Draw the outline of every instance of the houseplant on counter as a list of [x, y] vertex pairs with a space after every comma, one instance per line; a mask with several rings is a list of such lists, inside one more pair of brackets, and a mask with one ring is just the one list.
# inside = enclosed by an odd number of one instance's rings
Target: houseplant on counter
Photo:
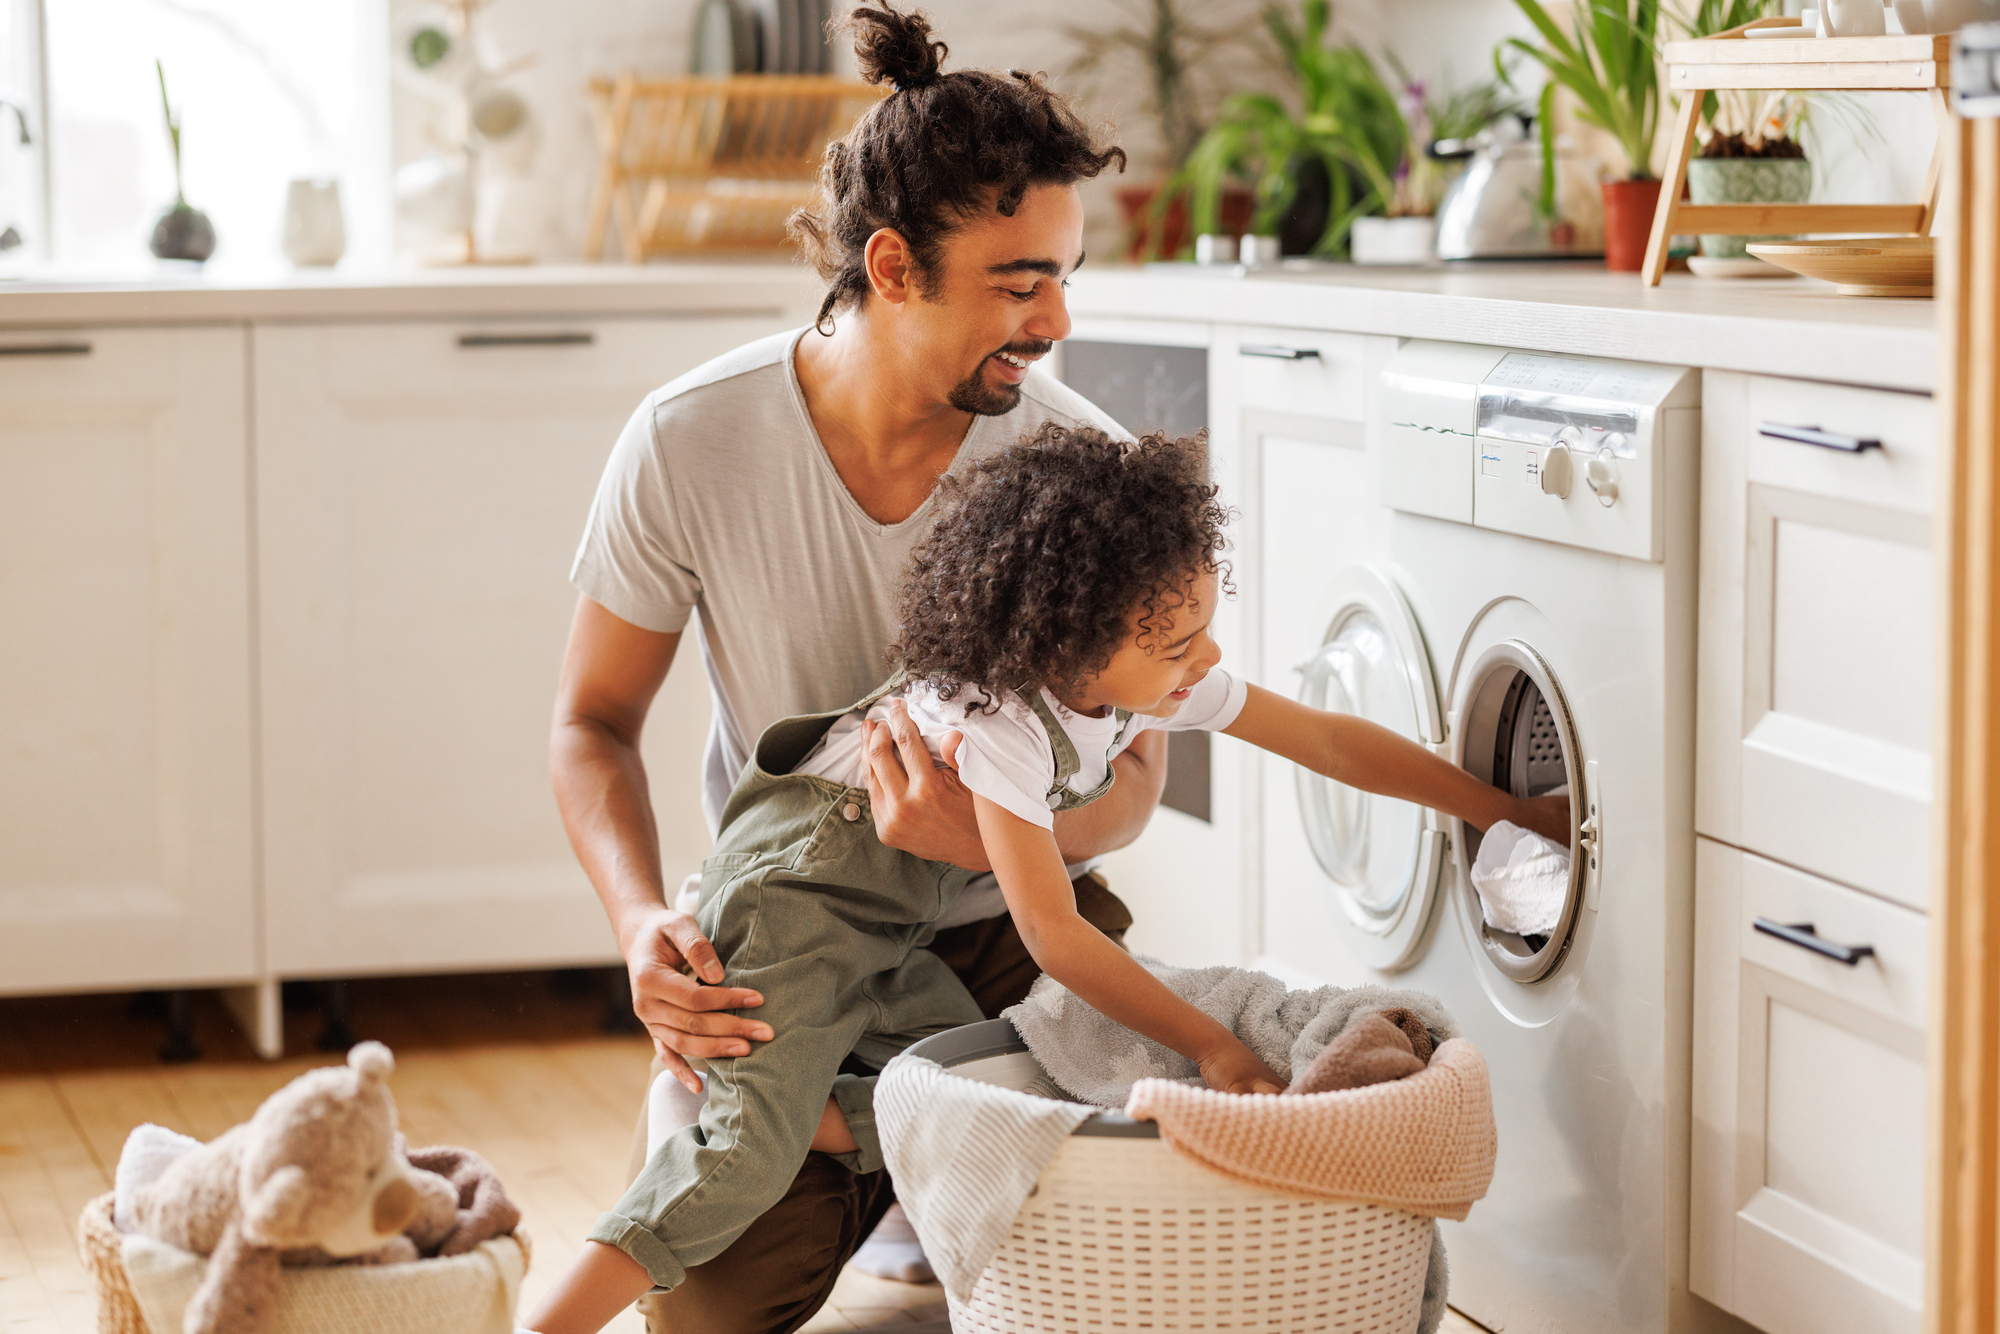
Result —
[[158, 217], [149, 242], [150, 251], [156, 258], [204, 263], [213, 253], [217, 242], [215, 230], [207, 215], [187, 202], [183, 186], [182, 159], [182, 121], [170, 102], [162, 63], [156, 59], [155, 65], [163, 113], [173, 156], [176, 192], [175, 201]]
[[1497, 78], [1438, 97], [1426, 82], [1406, 69], [1392, 52], [1385, 55], [1402, 87], [1398, 99], [1406, 134], [1402, 160], [1394, 171], [1394, 184], [1385, 217], [1366, 216], [1354, 220], [1350, 250], [1355, 263], [1420, 263], [1430, 260], [1435, 250], [1436, 213], [1454, 173], [1462, 168], [1463, 153], [1440, 153], [1439, 145], [1463, 144], [1515, 107], [1512, 92]]
[[1566, 35], [1539, 0], [1514, 0], [1539, 34], [1539, 42], [1508, 37], [1502, 47], [1518, 51], [1542, 66], [1550, 78], [1541, 101], [1545, 137], [1551, 132], [1554, 92], [1558, 86], [1575, 97], [1577, 118], [1608, 132], [1625, 152], [1629, 166], [1628, 178], [1603, 182], [1606, 264], [1612, 271], [1640, 271], [1661, 186], [1649, 165], [1659, 121], [1661, 93], [1655, 47], [1660, 20], [1660, 0], [1576, 0], [1571, 33]]
[[1284, 253], [1340, 254], [1354, 219], [1388, 207], [1408, 132], [1394, 97], [1366, 53], [1354, 45], [1328, 46], [1329, 0], [1304, 0], [1296, 23], [1287, 4], [1273, 3], [1264, 10], [1265, 23], [1283, 56], [1297, 110], [1273, 93], [1242, 93], [1225, 100], [1216, 121], [1193, 150], [1173, 184], [1192, 189], [1195, 231], [1216, 230], [1224, 188], [1231, 179], [1250, 179], [1255, 203], [1255, 234], [1282, 236]]
[[[1110, 78], [1133, 66], [1143, 73], [1146, 94], [1141, 108], [1156, 124], [1166, 177], [1173, 177], [1200, 139], [1216, 101], [1209, 72], [1219, 55], [1230, 47], [1240, 26], [1208, 21], [1218, 7], [1213, 0], [1118, 0], [1125, 20], [1106, 31], [1074, 26], [1064, 30], [1079, 52], [1068, 71], [1088, 82]], [[1129, 260], [1176, 255], [1188, 241], [1186, 193], [1166, 190], [1157, 184], [1123, 186], [1115, 191], [1127, 231]], [[1250, 222], [1251, 202], [1248, 190], [1239, 190], [1223, 201], [1223, 229], [1241, 232]]]

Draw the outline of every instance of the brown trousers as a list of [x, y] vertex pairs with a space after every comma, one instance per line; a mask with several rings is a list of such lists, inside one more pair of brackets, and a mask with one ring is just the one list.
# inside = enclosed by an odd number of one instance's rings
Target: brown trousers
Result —
[[[687, 1334], [792, 1334], [824, 1305], [844, 1265], [894, 1202], [887, 1171], [855, 1174], [827, 1154], [810, 1153], [785, 1197], [762, 1216], [721, 1256], [690, 1269], [684, 1284], [668, 1293], [651, 1293], [638, 1301], [650, 1334]], [[1009, 915], [939, 931], [930, 947], [961, 979], [989, 1019], [1022, 1000], [1039, 973]], [[1093, 872], [1074, 882], [1080, 916], [1119, 942], [1132, 922], [1130, 911]], [[647, 1111], [642, 1103], [627, 1178], [636, 1178], [645, 1165]], [[654, 1058], [653, 1077], [665, 1067]]]

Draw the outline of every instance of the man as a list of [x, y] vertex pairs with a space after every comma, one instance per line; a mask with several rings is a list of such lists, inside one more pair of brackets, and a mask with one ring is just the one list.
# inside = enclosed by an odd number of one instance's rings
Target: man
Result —
[[[714, 949], [666, 894], [639, 747], [640, 728], [693, 612], [716, 713], [705, 760], [704, 803], [712, 828], [760, 730], [780, 717], [842, 708], [879, 683], [895, 628], [893, 605], [906, 554], [927, 526], [932, 488], [947, 469], [1055, 419], [1118, 430], [1085, 401], [1032, 366], [1069, 332], [1063, 282], [1082, 260], [1079, 183], [1122, 161], [1034, 76], [938, 70], [945, 51], [922, 18], [880, 7], [851, 15], [863, 77], [896, 89], [826, 155], [821, 205], [795, 219], [796, 231], [830, 289], [816, 328], [762, 340], [717, 359], [647, 398], [614, 448], [572, 576], [580, 591], [556, 706], [551, 765], [558, 801], [574, 847], [610, 915], [630, 975], [636, 1012], [656, 1042], [656, 1064], [699, 1092], [688, 1058], [728, 1058], [771, 1036], [754, 993], [726, 986]], [[880, 1164], [815, 1152], [784, 1201], [673, 1293], [647, 1300], [649, 1327], [786, 1334], [808, 1320], [893, 1197]], [[936, 768], [905, 713], [868, 736], [870, 813], [885, 844], [920, 856], [989, 871], [967, 793], [949, 770]], [[1165, 749], [1153, 733], [1118, 758], [1112, 794], [1057, 821], [1058, 843], [1074, 869], [1080, 912], [1116, 938], [1131, 919], [1083, 862], [1129, 842], [1144, 828], [1164, 783]], [[1021, 998], [1036, 973], [989, 874], [974, 882], [942, 922], [933, 946], [990, 1015]]]

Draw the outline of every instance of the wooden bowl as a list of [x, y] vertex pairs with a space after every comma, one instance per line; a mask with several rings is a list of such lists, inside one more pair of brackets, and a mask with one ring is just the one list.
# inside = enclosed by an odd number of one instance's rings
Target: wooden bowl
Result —
[[1928, 237], [1898, 237], [1831, 241], [1753, 242], [1747, 251], [1772, 264], [1801, 275], [1835, 283], [1839, 294], [1863, 296], [1928, 297], [1933, 293], [1934, 240]]

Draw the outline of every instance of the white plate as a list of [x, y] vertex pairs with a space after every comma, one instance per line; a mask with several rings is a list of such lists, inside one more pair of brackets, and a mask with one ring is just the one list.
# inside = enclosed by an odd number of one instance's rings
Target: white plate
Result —
[[1688, 259], [1690, 270], [1696, 277], [1720, 279], [1747, 279], [1786, 278], [1795, 276], [1784, 269], [1755, 257], [1720, 258], [1696, 255]]

